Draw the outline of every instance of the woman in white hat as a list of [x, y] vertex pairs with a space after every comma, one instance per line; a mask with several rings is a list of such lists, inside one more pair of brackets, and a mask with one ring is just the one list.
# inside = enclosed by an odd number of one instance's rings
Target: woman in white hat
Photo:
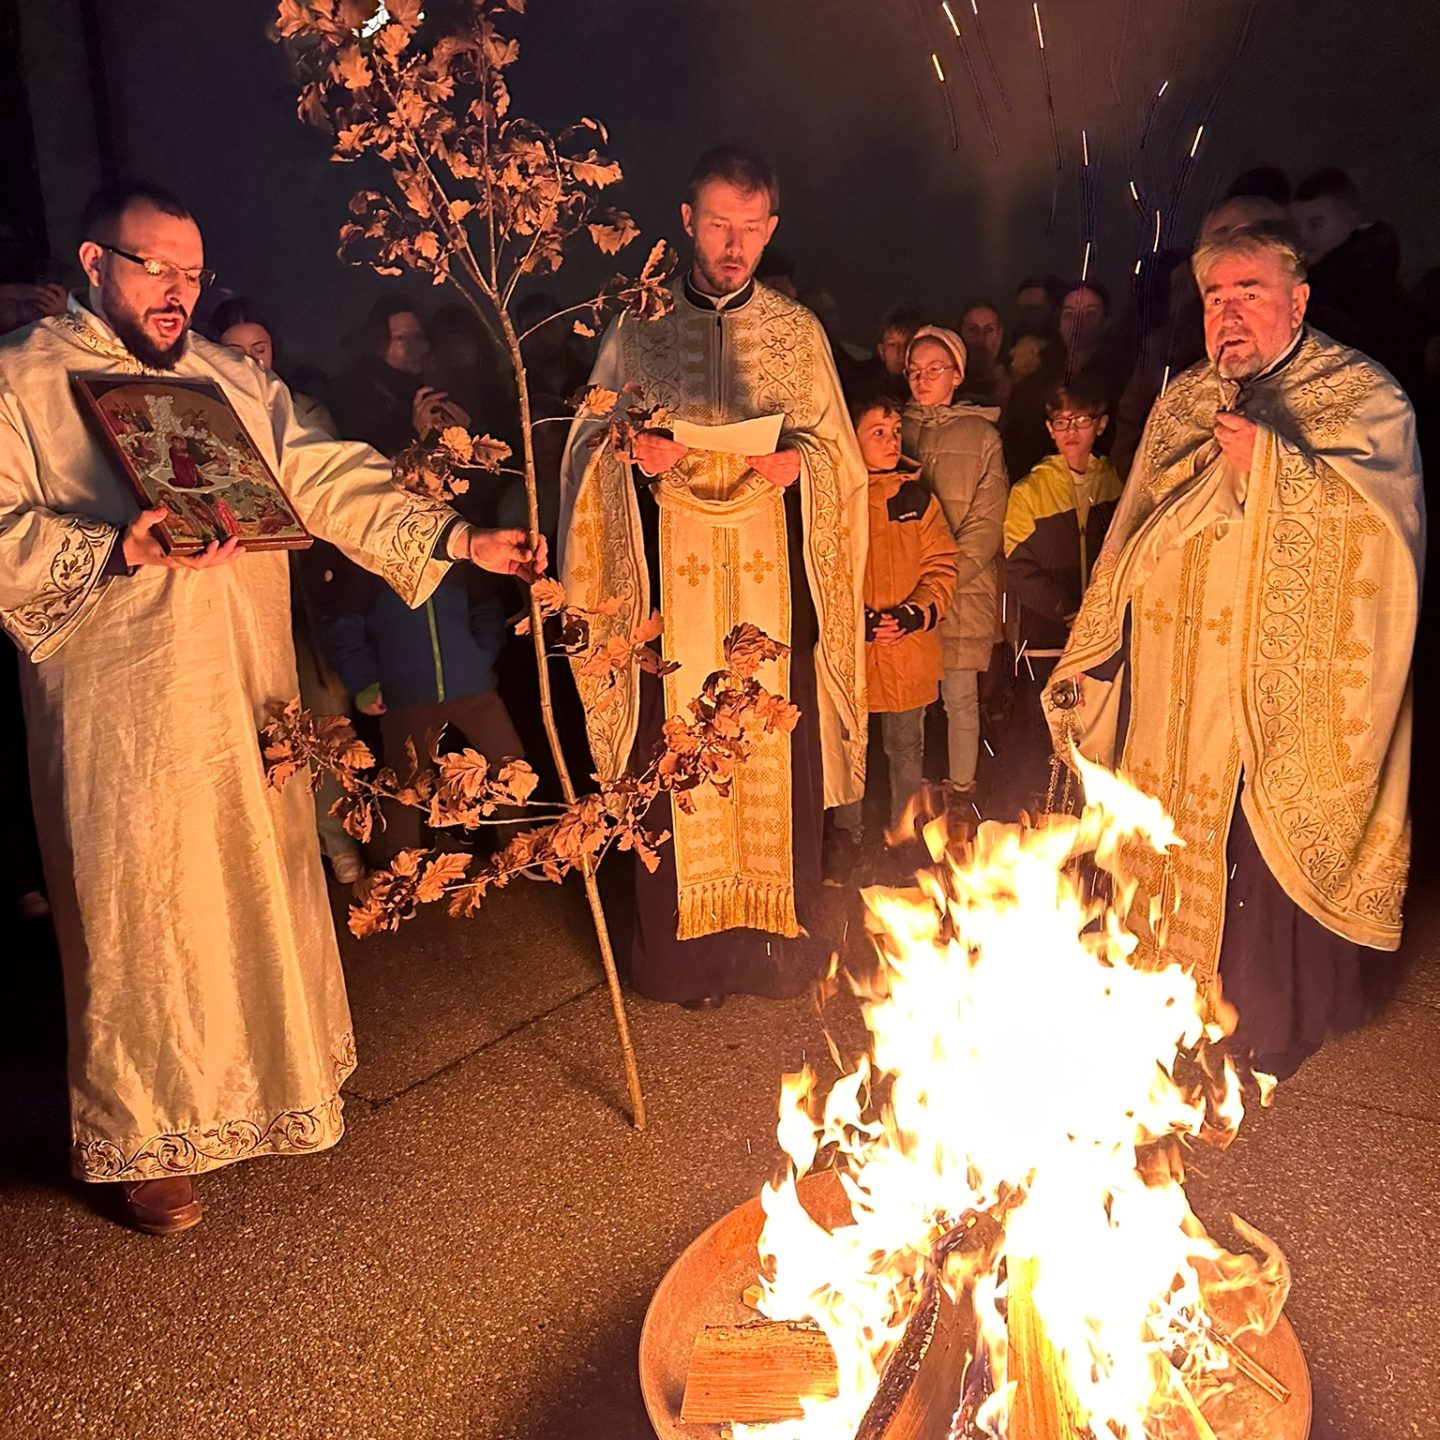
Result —
[[967, 352], [963, 340], [951, 330], [925, 325], [916, 332], [907, 353], [906, 374], [912, 399], [904, 411], [904, 452], [919, 462], [924, 480], [939, 502], [959, 547], [959, 572], [952, 605], [941, 625], [945, 670], [942, 689], [948, 724], [948, 792], [964, 800], [974, 794], [980, 735], [978, 677], [989, 665], [993, 646], [1000, 640], [998, 563], [1009, 488], [997, 422], [999, 410], [955, 400], [965, 374]]

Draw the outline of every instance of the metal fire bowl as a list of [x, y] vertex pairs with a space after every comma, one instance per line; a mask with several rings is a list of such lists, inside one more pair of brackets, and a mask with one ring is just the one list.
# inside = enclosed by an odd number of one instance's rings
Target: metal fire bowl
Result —
[[[758, 1196], [735, 1209], [705, 1230], [672, 1265], [654, 1294], [640, 1335], [639, 1368], [642, 1393], [650, 1422], [660, 1440], [717, 1440], [718, 1426], [688, 1423], [679, 1418], [694, 1339], [706, 1326], [739, 1324], [756, 1318], [740, 1297], [758, 1277], [758, 1241], [765, 1219]], [[1307, 1440], [1311, 1422], [1311, 1385], [1304, 1356], [1292, 1327], [1283, 1316], [1275, 1329], [1266, 1337], [1246, 1336], [1242, 1344], [1248, 1353], [1291, 1391], [1290, 1399], [1282, 1404], [1239, 1376], [1231, 1393], [1205, 1406], [1206, 1416], [1220, 1440]], [[850, 1207], [833, 1171], [801, 1178], [798, 1194], [810, 1216], [829, 1230], [850, 1222]]]

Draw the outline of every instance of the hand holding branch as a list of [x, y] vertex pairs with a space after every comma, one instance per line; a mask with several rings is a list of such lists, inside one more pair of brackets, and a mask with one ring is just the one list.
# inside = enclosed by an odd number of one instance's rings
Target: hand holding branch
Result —
[[532, 583], [545, 572], [548, 559], [548, 544], [543, 534], [532, 548], [528, 531], [522, 528], [486, 530], [472, 527], [464, 533], [462, 556], [478, 567], [497, 574], [513, 576], [527, 584]]

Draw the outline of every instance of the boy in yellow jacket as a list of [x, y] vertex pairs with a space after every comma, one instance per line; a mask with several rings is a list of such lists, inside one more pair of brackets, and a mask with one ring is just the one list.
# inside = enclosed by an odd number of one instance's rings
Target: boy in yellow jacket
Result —
[[[939, 505], [901, 455], [901, 410], [897, 401], [885, 397], [852, 402], [851, 415], [869, 475], [869, 549], [864, 586], [869, 712], [879, 717], [882, 743], [889, 767], [891, 820], [897, 820], [923, 781], [924, 713], [937, 697], [944, 666], [938, 623], [951, 604], [957, 576], [957, 545]], [[858, 802], [835, 811], [832, 844], [826, 858], [825, 883], [838, 887], [849, 880], [860, 847], [863, 804]]]
[[1053, 385], [1046, 399], [1046, 426], [1055, 449], [1011, 489], [1003, 532], [1009, 602], [1018, 607], [1017, 687], [1012, 721], [1000, 768], [1004, 797], [992, 796], [991, 814], [1008, 820], [1017, 809], [1035, 810], [1045, 791], [1052, 742], [1039, 699], [1064, 647], [1123, 486], [1110, 460], [1093, 454], [1095, 443], [1109, 425], [1105, 392], [1083, 377]]

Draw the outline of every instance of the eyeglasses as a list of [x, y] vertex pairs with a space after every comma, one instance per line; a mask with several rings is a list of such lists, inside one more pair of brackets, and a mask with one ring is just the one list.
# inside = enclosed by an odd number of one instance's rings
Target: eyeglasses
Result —
[[208, 268], [198, 268], [188, 269], [155, 259], [138, 256], [103, 242], [95, 242], [102, 249], [142, 268], [147, 275], [171, 284], [180, 279], [196, 290], [202, 290], [215, 280], [215, 272]]
[[1099, 421], [1099, 416], [1083, 414], [1067, 416], [1062, 415], [1048, 417], [1048, 424], [1052, 430], [1063, 432], [1074, 430], [1086, 431], [1095, 428]]
[[936, 362], [923, 368], [915, 367], [908, 367], [905, 372], [907, 378], [912, 381], [923, 379], [937, 380], [954, 371], [956, 367], [951, 363]]

